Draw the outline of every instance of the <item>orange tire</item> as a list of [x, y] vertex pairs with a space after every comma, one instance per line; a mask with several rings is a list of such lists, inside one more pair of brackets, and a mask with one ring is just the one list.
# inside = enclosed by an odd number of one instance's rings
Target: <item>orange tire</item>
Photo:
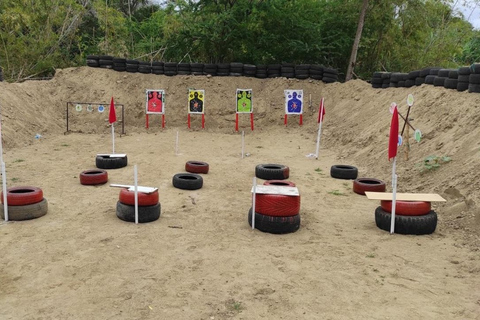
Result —
[[[148, 193], [138, 192], [138, 205], [141, 206], [152, 206], [156, 205], [159, 201], [159, 197], [158, 190], [155, 191], [151, 193]], [[122, 188], [119, 195], [119, 199], [120, 203], [127, 205], [135, 205], [135, 192], [133, 191], [129, 191], [128, 189]]]
[[354, 180], [353, 185], [353, 191], [358, 194], [363, 195], [365, 195], [365, 191], [378, 192], [385, 192], [386, 188], [386, 186], [384, 182], [380, 180], [372, 178], [359, 178]]
[[268, 216], [286, 217], [293, 216], [299, 214], [300, 208], [300, 196], [292, 196], [273, 194], [256, 194], [255, 201], [255, 212]]
[[[8, 206], [20, 206], [34, 204], [43, 201], [43, 193], [42, 189], [36, 187], [28, 186], [20, 186], [18, 187], [12, 187], [7, 189], [7, 198]], [[1, 203], [4, 204], [4, 199], [3, 192], [0, 193], [1, 199]]]

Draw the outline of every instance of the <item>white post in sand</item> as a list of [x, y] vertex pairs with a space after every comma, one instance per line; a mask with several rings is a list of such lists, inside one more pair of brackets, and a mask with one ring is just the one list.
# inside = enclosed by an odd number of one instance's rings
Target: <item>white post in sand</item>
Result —
[[7, 191], [6, 167], [5, 164], [3, 160], [3, 143], [1, 125], [2, 120], [1, 113], [1, 108], [0, 111], [0, 158], [1, 168], [3, 192], [4, 214], [5, 221], [8, 222], [8, 210]]
[[395, 229], [395, 220], [396, 202], [397, 182], [397, 175], [395, 174], [396, 166], [396, 158], [395, 156], [393, 162], [392, 177], [392, 181], [393, 197], [392, 201], [391, 220], [391, 224], [390, 233], [393, 234]]
[[242, 160], [244, 157], [244, 131], [242, 131]]
[[135, 197], [134, 195], [135, 201], [135, 223], [138, 224], [138, 178], [137, 169], [137, 165], [134, 165], [134, 189]]
[[324, 108], [323, 97], [322, 100], [320, 112], [320, 119], [318, 132], [317, 137], [316, 151], [315, 156], [318, 161], [320, 143], [321, 132], [323, 119], [323, 112]]
[[253, 180], [253, 189], [252, 206], [252, 229], [255, 229], [255, 208], [256, 192], [256, 188], [257, 184], [256, 177], [254, 177]]
[[111, 124], [112, 134], [112, 141], [113, 149], [112, 153], [115, 154], [115, 140], [114, 127], [114, 123]]

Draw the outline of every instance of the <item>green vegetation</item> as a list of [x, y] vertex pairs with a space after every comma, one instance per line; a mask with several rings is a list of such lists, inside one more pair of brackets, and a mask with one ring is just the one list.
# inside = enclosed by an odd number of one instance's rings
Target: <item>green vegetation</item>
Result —
[[[257, 1], [244, 0], [194, 1], [167, 1], [161, 6], [149, 0], [66, 0], [62, 1], [46, 0], [40, 1], [10, 0], [0, 2], [0, 64], [8, 81], [15, 81], [27, 78], [53, 75], [56, 68], [84, 65], [88, 54], [109, 55], [147, 61], [167, 61], [213, 63], [238, 61], [253, 64], [279, 63], [283, 62], [321, 64], [339, 69], [341, 74], [346, 72], [363, 0], [279, 0]], [[369, 1], [354, 74], [364, 79], [369, 78], [374, 70], [406, 72], [430, 66], [454, 67], [470, 64], [480, 59], [480, 31], [476, 30], [459, 14], [450, 9], [451, 0], [384, 0]]]
[[17, 159], [12, 162], [16, 163], [20, 163], [26, 161], [23, 159]]
[[442, 164], [447, 163], [451, 161], [451, 158], [447, 156], [437, 156], [433, 155], [427, 157], [421, 162], [416, 164], [417, 168], [418, 166], [421, 173], [422, 173], [435, 170], [439, 168]]
[[342, 195], [344, 196], [345, 194], [342, 192], [338, 190], [334, 190], [329, 192], [328, 193], [328, 194], [337, 195], [335, 196]]

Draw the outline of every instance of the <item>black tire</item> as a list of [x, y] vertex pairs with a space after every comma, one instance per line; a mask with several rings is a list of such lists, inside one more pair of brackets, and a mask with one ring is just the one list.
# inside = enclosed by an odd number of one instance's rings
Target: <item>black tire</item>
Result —
[[[157, 203], [156, 205], [148, 206], [138, 206], [138, 223], [146, 223], [158, 220], [161, 214], [161, 204]], [[135, 205], [130, 205], [124, 204], [117, 200], [116, 213], [117, 217], [122, 220], [128, 222], [135, 222]]]
[[[18, 206], [8, 206], [8, 212], [9, 220], [16, 221], [30, 220], [33, 219], [38, 218], [47, 214], [48, 210], [48, 203], [45, 197], [43, 200], [39, 202], [33, 204]], [[0, 217], [5, 220], [4, 211], [4, 205], [0, 203]]]
[[404, 85], [406, 88], [410, 88], [414, 86], [415, 84], [415, 80], [408, 79], [408, 81], [407, 79], [404, 83]]
[[172, 183], [175, 188], [186, 190], [196, 190], [202, 188], [203, 184], [203, 179], [200, 175], [191, 173], [178, 173], [180, 174], [175, 174], [172, 179]]
[[425, 84], [429, 84], [433, 85], [434, 83], [434, 79], [438, 76], [434, 75], [427, 75], [425, 78]]
[[283, 77], [289, 78], [293, 78], [295, 77], [295, 73], [294, 72], [290, 73], [286, 73], [282, 72], [281, 75]]
[[358, 170], [356, 167], [348, 165], [333, 165], [331, 168], [330, 173], [331, 177], [339, 179], [344, 179], [348, 180], [353, 179], [353, 180], [357, 179], [358, 174]]
[[433, 67], [435, 68], [430, 68], [430, 72], [429, 73], [430, 75], [434, 75], [437, 76], [439, 71], [441, 68], [437, 67]]
[[419, 77], [425, 77], [429, 75], [430, 73], [430, 68], [427, 68], [420, 70], [419, 75]]
[[[395, 215], [395, 228], [394, 232], [400, 234], [406, 234], [419, 235], [430, 234], [434, 232], [436, 228], [437, 224], [437, 215], [434, 211], [430, 211], [428, 214], [424, 215], [415, 216], [399, 215]], [[380, 206], [375, 209], [375, 221], [378, 228], [389, 232], [391, 225], [391, 213], [384, 211]]]
[[458, 70], [458, 74], [459, 76], [466, 75], [470, 75], [471, 72], [470, 67], [460, 67]]
[[469, 84], [468, 82], [458, 82], [457, 87], [457, 91], [463, 92], [464, 91], [468, 90]]
[[445, 80], [448, 78], [444, 77], [436, 76], [433, 82], [434, 87], [435, 86], [439, 86], [444, 87]]
[[468, 88], [468, 92], [471, 93], [480, 93], [480, 85], [473, 84], [469, 84]]
[[416, 71], [412, 71], [407, 74], [407, 80], [414, 80], [418, 77], [420, 76], [420, 70], [414, 70]]
[[458, 74], [459, 76], [458, 70], [450, 70], [448, 76], [448, 78], [453, 79], [458, 79]]
[[448, 78], [450, 70], [451, 71], [453, 70], [449, 69], [440, 69], [438, 72], [438, 76], [441, 77], [443, 77]]
[[480, 65], [479, 63], [475, 63], [470, 66], [470, 70], [472, 74], [480, 74]]
[[87, 66], [92, 67], [99, 67], [99, 64], [97, 60], [87, 60]]
[[289, 178], [289, 167], [284, 165], [278, 164], [260, 164], [256, 166], [255, 171], [255, 176], [258, 178], [265, 180], [284, 180]]
[[459, 75], [458, 77], [458, 81], [460, 82], [464, 82], [469, 83], [469, 75]]
[[457, 88], [458, 80], [456, 79], [447, 78], [444, 83], [444, 87], [448, 89], [455, 89]]
[[480, 84], [480, 74], [470, 74], [469, 79], [469, 83], [472, 84]]
[[295, 77], [297, 79], [302, 79], [300, 80], [308, 79], [309, 77], [309, 75], [308, 74], [304, 74], [302, 75], [296, 74]]
[[108, 156], [97, 156], [96, 159], [96, 167], [100, 169], [115, 169], [122, 168], [127, 166], [128, 162], [127, 156], [123, 157], [116, 157], [112, 158]]
[[177, 72], [175, 71], [169, 71], [165, 70], [164, 73], [164, 75], [169, 76], [173, 76], [177, 75]]
[[425, 77], [417, 77], [415, 80], [415, 85], [418, 86], [419, 86], [425, 83]]
[[326, 77], [324, 73], [324, 77], [323, 75], [322, 80], [325, 83], [333, 83], [337, 81], [337, 79], [336, 78]]
[[[255, 215], [255, 228], [263, 232], [275, 234], [282, 234], [291, 233], [296, 231], [300, 228], [300, 224], [301, 220], [299, 214], [293, 216], [285, 217], [266, 216], [256, 212]], [[251, 227], [252, 224], [252, 208], [250, 208], [248, 215], [248, 222]]]

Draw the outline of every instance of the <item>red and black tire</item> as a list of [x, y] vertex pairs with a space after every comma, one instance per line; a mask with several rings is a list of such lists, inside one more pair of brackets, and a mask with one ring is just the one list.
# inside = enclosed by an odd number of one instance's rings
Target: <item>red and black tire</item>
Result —
[[354, 180], [353, 185], [353, 191], [358, 194], [363, 195], [365, 195], [365, 191], [376, 192], [384, 192], [386, 191], [386, 187], [385, 182], [382, 181], [377, 179], [371, 178], [358, 178]]
[[[138, 192], [138, 205], [141, 206], [152, 206], [156, 205], [159, 201], [159, 195], [158, 190], [153, 191], [155, 192], [149, 193]], [[122, 188], [119, 194], [119, 202], [126, 205], [135, 205], [135, 192], [133, 191], [129, 191], [128, 189]]]
[[[395, 215], [395, 228], [394, 232], [398, 234], [423, 235], [434, 233], [437, 225], [437, 215], [434, 211], [430, 211], [426, 214], [417, 216], [413, 216]], [[385, 231], [390, 231], [391, 223], [392, 218], [391, 213], [387, 212], [380, 207], [377, 207], [375, 211], [375, 221], [378, 228]]]
[[[20, 186], [18, 187], [12, 187], [7, 189], [7, 200], [8, 206], [20, 206], [34, 204], [43, 201], [43, 193], [42, 189], [36, 187], [30, 186]], [[2, 191], [0, 194], [2, 205], [4, 202], [4, 196]]]
[[[32, 203], [34, 204], [12, 206], [8, 205], [8, 216], [9, 220], [15, 221], [19, 221], [35, 219], [43, 216], [47, 214], [48, 210], [48, 204], [47, 199], [43, 198], [40, 202]], [[5, 220], [4, 211], [4, 205], [0, 203], [0, 217]]]
[[287, 217], [292, 216], [299, 214], [300, 208], [300, 196], [293, 196], [274, 194], [255, 194], [255, 211], [258, 213], [269, 216], [283, 217]]
[[97, 169], [94, 169], [90, 170], [86, 170], [80, 173], [80, 183], [83, 185], [94, 185], [105, 184], [108, 180], [108, 174], [106, 170]]
[[[431, 211], [431, 202], [415, 201], [396, 201], [396, 206], [395, 215], [415, 216], [426, 215]], [[392, 201], [388, 200], [381, 200], [381, 208], [386, 212], [391, 213], [392, 209]]]
[[[300, 228], [301, 219], [299, 214], [294, 216], [286, 217], [274, 217], [265, 215], [255, 212], [255, 228], [263, 232], [275, 234], [282, 234], [291, 233], [296, 231]], [[248, 222], [251, 227], [252, 225], [252, 219], [253, 213], [251, 207], [248, 214]]]
[[267, 185], [282, 186], [292, 187], [296, 187], [295, 183], [294, 183], [290, 181], [282, 180], [266, 180], [263, 185]]
[[197, 161], [187, 161], [185, 165], [185, 169], [187, 172], [194, 173], [198, 173], [207, 174], [209, 170], [209, 164], [205, 162]]

